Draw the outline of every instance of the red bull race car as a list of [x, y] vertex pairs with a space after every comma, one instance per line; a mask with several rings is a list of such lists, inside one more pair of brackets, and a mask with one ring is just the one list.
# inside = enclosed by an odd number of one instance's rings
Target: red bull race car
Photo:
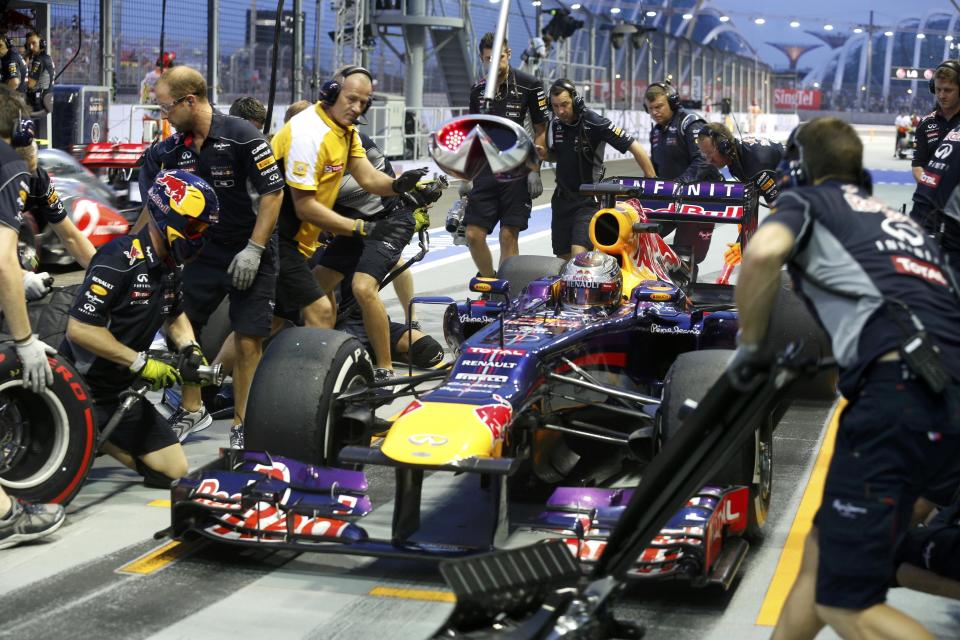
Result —
[[[731, 285], [699, 284], [689, 264], [659, 235], [660, 223], [691, 222], [739, 224], [744, 245], [756, 227], [757, 196], [748, 185], [736, 183], [681, 184], [649, 179], [624, 178], [583, 188], [605, 200], [591, 221], [590, 235], [596, 249], [615, 260], [623, 279], [613, 304], [598, 308], [565, 304], [564, 260], [522, 255], [504, 264], [499, 279], [474, 279], [469, 286], [481, 299], [458, 302], [439, 297], [416, 298], [421, 303], [446, 304], [445, 333], [456, 357], [448, 368], [376, 384], [367, 350], [347, 334], [317, 329], [294, 329], [278, 334], [264, 355], [253, 382], [245, 421], [246, 451], [230, 451], [176, 483], [172, 490], [172, 526], [167, 532], [175, 538], [198, 536], [233, 544], [365, 555], [446, 559], [489, 551], [517, 532], [563, 540], [577, 559], [587, 564], [597, 561], [639, 478], [663, 446], [682, 432], [684, 415], [721, 376], [733, 349], [738, 325]], [[786, 408], [782, 403], [755, 422], [754, 435], [673, 517], [649, 546], [636, 557], [630, 575], [638, 579], [682, 577], [698, 585], [731, 585], [753, 537], [761, 535], [771, 499], [773, 429]], [[431, 539], [420, 510], [425, 473], [478, 474], [492, 511], [488, 535], [481, 544]], [[363, 469], [375, 465], [394, 469], [394, 501], [391, 535], [376, 537], [364, 528], [364, 517], [373, 509]], [[397, 415], [385, 420], [375, 410], [401, 398], [405, 403]], [[543, 504], [533, 516], [517, 519], [515, 505]], [[797, 322], [781, 331], [797, 334]]]

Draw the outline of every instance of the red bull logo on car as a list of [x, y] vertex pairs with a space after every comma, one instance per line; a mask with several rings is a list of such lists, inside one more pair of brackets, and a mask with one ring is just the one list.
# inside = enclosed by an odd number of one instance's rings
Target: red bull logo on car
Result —
[[496, 404], [490, 404], [476, 407], [474, 410], [476, 416], [490, 431], [495, 442], [503, 439], [505, 428], [510, 424], [512, 417], [512, 405], [499, 395], [493, 394], [493, 399], [497, 401]]

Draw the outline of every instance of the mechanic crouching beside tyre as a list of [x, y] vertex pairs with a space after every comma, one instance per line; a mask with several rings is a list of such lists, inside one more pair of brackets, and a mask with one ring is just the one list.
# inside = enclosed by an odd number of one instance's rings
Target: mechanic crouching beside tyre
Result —
[[[28, 189], [29, 174], [26, 165], [10, 144], [29, 145], [23, 133], [28, 124], [22, 118], [23, 106], [15, 92], [7, 87], [0, 87], [0, 306], [13, 337], [16, 354], [19, 359], [23, 385], [38, 394], [55, 381], [47, 356], [56, 352], [33, 335], [28, 316], [17, 247], [17, 240], [22, 220], [22, 210]], [[0, 549], [47, 535], [60, 527], [64, 519], [64, 509], [58, 505], [33, 505], [12, 500], [0, 486]]]
[[[74, 362], [88, 384], [93, 397], [95, 418], [101, 431], [119, 406], [121, 393], [143, 379], [154, 391], [184, 381], [198, 384], [197, 367], [206, 362], [196, 342], [191, 324], [182, 310], [181, 266], [196, 257], [202, 246], [202, 234], [209, 225], [217, 221], [219, 206], [216, 194], [203, 180], [183, 170], [162, 172], [147, 193], [146, 205], [151, 219], [137, 234], [118, 238], [100, 248], [88, 268], [82, 288], [71, 310], [63, 353]], [[101, 449], [144, 476], [145, 485], [163, 488], [188, 472], [187, 460], [175, 432], [150, 402], [143, 400], [125, 415]], [[179, 369], [147, 356], [146, 351], [162, 325], [169, 340], [180, 350]]]
[[790, 164], [791, 180], [744, 253], [736, 295], [740, 326], [739, 346], [727, 370], [733, 384], [747, 393], [753, 387], [755, 372], [768, 368], [772, 355], [764, 347], [772, 304], [780, 287], [780, 268], [786, 263], [798, 290], [829, 334], [840, 369], [840, 390], [849, 401], [841, 417], [822, 502], [806, 544], [801, 568], [774, 632], [773, 638], [813, 638], [825, 624], [845, 638], [932, 638], [919, 622], [884, 603], [894, 575], [898, 541], [905, 534], [918, 498], [949, 505], [960, 482], [960, 299], [944, 268], [940, 250], [915, 222], [871, 197], [862, 163], [863, 145], [850, 125], [836, 118], [817, 118], [794, 132], [800, 159]]

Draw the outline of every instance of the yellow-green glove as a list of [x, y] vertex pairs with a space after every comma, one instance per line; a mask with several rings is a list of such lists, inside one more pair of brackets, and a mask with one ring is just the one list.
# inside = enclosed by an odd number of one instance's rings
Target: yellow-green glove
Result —
[[[149, 383], [153, 391], [157, 391], [172, 386], [173, 384], [182, 382], [181, 376], [176, 368], [159, 360], [149, 358], [145, 358], [143, 354], [139, 354], [137, 359], [131, 367], [132, 370]], [[142, 361], [142, 366], [135, 368]]]
[[415, 220], [415, 231], [420, 232], [421, 230], [429, 228], [430, 222], [430, 218], [427, 209], [422, 207], [414, 210], [413, 213]]

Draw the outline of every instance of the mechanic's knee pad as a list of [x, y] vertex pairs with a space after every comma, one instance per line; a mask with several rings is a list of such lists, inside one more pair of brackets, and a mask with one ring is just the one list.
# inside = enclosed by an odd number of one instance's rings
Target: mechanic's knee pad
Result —
[[432, 337], [428, 335], [424, 335], [411, 346], [410, 351], [410, 358], [414, 366], [421, 368], [431, 368], [437, 366], [442, 362], [444, 355], [443, 347]]

